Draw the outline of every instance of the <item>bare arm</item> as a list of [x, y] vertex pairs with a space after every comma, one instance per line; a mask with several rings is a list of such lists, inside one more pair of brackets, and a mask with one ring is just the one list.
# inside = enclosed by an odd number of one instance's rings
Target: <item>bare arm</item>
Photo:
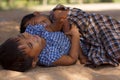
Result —
[[76, 25], [72, 26], [71, 30], [66, 34], [70, 34], [71, 36], [71, 48], [69, 52], [69, 55], [65, 55], [63, 56], [58, 60], [53, 63], [54, 65], [58, 65], [65, 66], [75, 64], [78, 59], [78, 55], [80, 50], [79, 51], [80, 46], [79, 39], [80, 39], [80, 35], [78, 30], [76, 26], [74, 26]]
[[70, 30], [70, 26], [68, 20], [66, 19], [58, 19], [50, 25], [50, 27], [54, 33], [56, 31], [68, 32]]

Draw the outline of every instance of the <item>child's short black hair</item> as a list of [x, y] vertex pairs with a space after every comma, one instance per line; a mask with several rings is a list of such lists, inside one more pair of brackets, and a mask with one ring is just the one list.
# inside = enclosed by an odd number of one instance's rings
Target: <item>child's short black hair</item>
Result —
[[27, 15], [23, 17], [20, 25], [20, 33], [26, 32], [25, 31], [26, 27], [26, 23], [32, 18], [36, 15], [32, 14], [27, 14]]
[[32, 61], [33, 59], [29, 56], [27, 56], [23, 50], [18, 48], [18, 46], [21, 44], [17, 43], [20, 41], [16, 38], [10, 38], [4, 42], [0, 47], [0, 63], [4, 69], [14, 70], [17, 71], [21, 71], [22, 72], [28, 70], [32, 65]]

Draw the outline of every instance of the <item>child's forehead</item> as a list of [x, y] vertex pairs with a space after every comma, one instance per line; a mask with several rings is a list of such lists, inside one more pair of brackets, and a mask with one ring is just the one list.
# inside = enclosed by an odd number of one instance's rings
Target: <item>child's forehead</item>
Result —
[[20, 38], [25, 36], [25, 33], [20, 33], [22, 34], [19, 34], [15, 37], [19, 39]]
[[26, 34], [24, 33], [20, 34], [19, 33], [16, 37], [15, 36], [16, 40], [18, 40], [19, 43], [20, 41], [25, 39]]
[[26, 39], [25, 34], [20, 34], [15, 37], [18, 39], [19, 46], [18, 46], [20, 49], [20, 46], [24, 46], [23, 48], [27, 47], [25, 46], [23, 45], [27, 45], [25, 43]]

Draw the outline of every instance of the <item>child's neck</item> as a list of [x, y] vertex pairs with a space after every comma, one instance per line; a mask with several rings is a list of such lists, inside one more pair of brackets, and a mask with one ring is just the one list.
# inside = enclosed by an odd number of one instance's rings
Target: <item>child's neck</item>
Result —
[[41, 45], [42, 49], [44, 49], [46, 45], [46, 41], [43, 37], [42, 39], [42, 44]]

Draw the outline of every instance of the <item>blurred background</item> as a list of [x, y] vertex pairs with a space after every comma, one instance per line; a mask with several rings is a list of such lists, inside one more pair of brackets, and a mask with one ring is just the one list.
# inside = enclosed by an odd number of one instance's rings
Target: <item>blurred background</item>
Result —
[[51, 10], [58, 4], [62, 4], [66, 6], [79, 8], [87, 12], [92, 13], [98, 13], [111, 16], [116, 19], [119, 20], [120, 20], [120, 0], [0, 0], [0, 44], [6, 40], [7, 38], [15, 35], [19, 33], [19, 27], [22, 17], [25, 16], [25, 15], [35, 11], [41, 11], [45, 13], [47, 13]]
[[102, 3], [120, 3], [120, 0], [0, 0], [0, 9], [3, 10], [9, 9], [22, 8], [26, 8], [36, 6], [40, 6], [38, 5], [45, 6], [54, 5], [59, 3], [60, 4], [67, 4], [76, 5], [87, 4], [91, 4], [95, 3], [93, 4]]
[[77, 4], [81, 5], [79, 4], [84, 4], [99, 3], [120, 3], [120, 0], [0, 0], [0, 9], [8, 9], [19, 8], [26, 7], [30, 7], [38, 5], [45, 5], [43, 6], [48, 5], [54, 5], [59, 3], [62, 4], [75, 4], [73, 5]]

